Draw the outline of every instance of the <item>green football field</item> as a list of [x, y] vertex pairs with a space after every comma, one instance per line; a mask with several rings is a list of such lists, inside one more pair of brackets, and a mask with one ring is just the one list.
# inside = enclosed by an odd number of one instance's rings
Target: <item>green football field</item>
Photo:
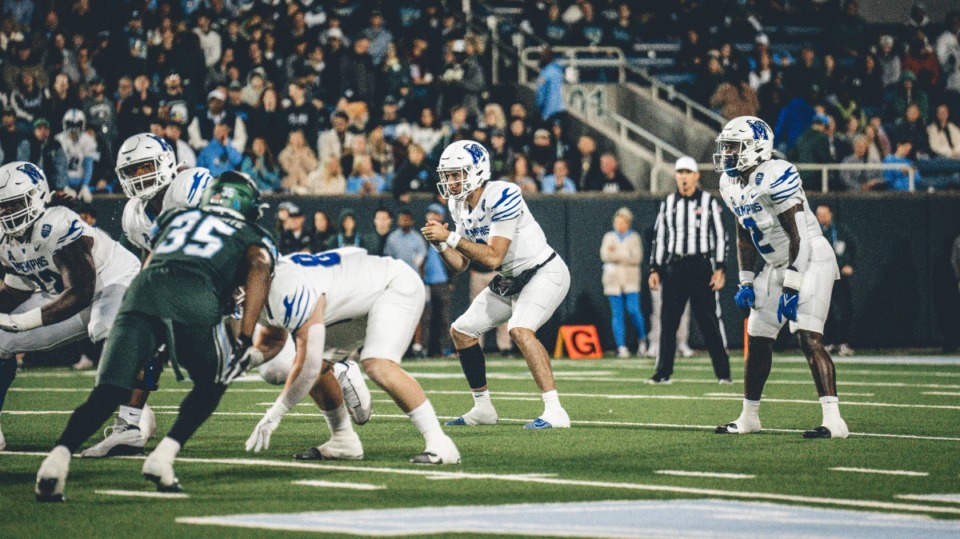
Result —
[[[543, 411], [539, 394], [521, 359], [490, 359], [488, 373], [493, 399], [502, 420], [494, 427], [444, 427], [461, 449], [461, 466], [423, 467], [407, 463], [423, 446], [415, 428], [382, 391], [373, 386], [374, 417], [357, 429], [365, 448], [365, 459], [352, 462], [295, 462], [290, 455], [326, 440], [327, 427], [311, 401], [290, 412], [273, 436], [270, 449], [257, 455], [243, 451], [244, 442], [279, 390], [251, 375], [230, 387], [218, 411], [181, 452], [176, 467], [186, 497], [140, 497], [155, 491], [140, 475], [141, 457], [73, 460], [66, 490], [67, 504], [36, 504], [31, 490], [38, 465], [65, 424], [69, 412], [85, 398], [93, 382], [92, 374], [58, 369], [27, 370], [16, 378], [1, 419], [8, 449], [0, 454], [0, 537], [254, 537], [320, 534], [475, 535], [487, 531], [500, 536], [791, 536], [858, 536], [867, 524], [885, 529], [866, 536], [960, 536], [960, 363], [959, 358], [863, 356], [837, 364], [841, 409], [852, 433], [848, 440], [803, 440], [799, 432], [819, 425], [820, 408], [806, 363], [793, 354], [778, 354], [761, 409], [762, 434], [741, 437], [713, 435], [713, 427], [737, 418], [741, 405], [742, 360], [734, 356], [735, 385], [718, 385], [706, 358], [679, 361], [672, 386], [652, 386], [642, 383], [652, 372], [652, 360], [554, 361], [561, 400], [573, 420], [573, 429], [526, 431], [520, 427]], [[442, 420], [463, 414], [472, 404], [457, 361], [404, 362], [423, 385]], [[161, 390], [151, 397], [161, 435], [172, 425], [178, 404], [189, 387], [165, 373]], [[756, 526], [775, 526], [762, 534]]]

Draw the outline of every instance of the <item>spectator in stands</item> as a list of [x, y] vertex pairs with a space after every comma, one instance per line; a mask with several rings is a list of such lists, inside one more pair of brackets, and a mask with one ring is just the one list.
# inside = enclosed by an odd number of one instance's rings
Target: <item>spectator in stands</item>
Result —
[[2, 115], [2, 124], [0, 124], [0, 152], [2, 152], [2, 161], [0, 164], [6, 164], [18, 160], [18, 148], [25, 138], [25, 134], [17, 129], [16, 120], [16, 112], [11, 108], [4, 108]]
[[204, 10], [200, 10], [196, 12], [196, 27], [192, 30], [198, 37], [200, 42], [200, 46], [203, 52], [206, 67], [210, 68], [217, 64], [220, 59], [222, 51], [221, 46], [221, 38], [220, 34], [211, 28], [211, 21], [210, 14]]
[[51, 191], [56, 190], [60, 185], [65, 184], [67, 176], [67, 159], [60, 144], [52, 137], [49, 123], [45, 118], [39, 117], [33, 121], [33, 131], [21, 143], [17, 151], [16, 161], [28, 161], [40, 167], [44, 172]]
[[434, 172], [426, 161], [426, 154], [421, 146], [412, 143], [407, 149], [407, 157], [399, 168], [393, 182], [393, 196], [402, 203], [407, 204], [411, 201], [413, 193], [423, 193], [436, 194], [436, 181]]
[[774, 73], [771, 54], [768, 52], [762, 52], [759, 57], [756, 68], [749, 73], [748, 80], [751, 88], [756, 91], [763, 85], [771, 81]]
[[287, 146], [278, 154], [278, 160], [285, 174], [281, 182], [283, 189], [296, 194], [302, 194], [309, 191], [306, 180], [309, 173], [317, 168], [318, 162], [313, 150], [307, 144], [303, 132], [299, 130], [293, 130], [288, 136]]
[[906, 43], [911, 37], [916, 35], [918, 31], [922, 32], [926, 32], [929, 26], [932, 22], [928, 16], [925, 5], [921, 2], [915, 2], [910, 9], [908, 20], [903, 25], [900, 31], [902, 38], [902, 42]]
[[605, 39], [606, 29], [602, 23], [596, 15], [593, 5], [588, 1], [583, 1], [578, 3], [581, 13], [581, 17], [572, 27], [571, 31], [573, 43], [578, 46], [598, 46], [602, 45]]
[[197, 159], [195, 152], [183, 138], [182, 125], [177, 122], [172, 121], [165, 123], [163, 136], [173, 148], [174, 155], [178, 163], [181, 163], [188, 167], [196, 167]]
[[454, 106], [459, 105], [466, 107], [472, 117], [480, 117], [480, 95], [486, 88], [486, 83], [482, 68], [470, 52], [466, 43], [462, 39], [454, 41], [446, 55], [446, 64], [439, 81], [441, 91], [440, 110], [446, 110]]
[[541, 192], [546, 194], [561, 193], [576, 193], [576, 183], [570, 178], [568, 165], [563, 159], [559, 159], [553, 162], [552, 173], [544, 176], [541, 182]]
[[411, 133], [412, 142], [421, 146], [428, 155], [433, 153], [434, 149], [443, 137], [443, 131], [436, 124], [436, 120], [433, 110], [429, 107], [425, 107], [420, 111], [419, 120], [412, 126]]
[[587, 135], [582, 135], [578, 141], [577, 145], [576, 168], [573, 172], [573, 176], [576, 180], [577, 190], [581, 192], [588, 191], [597, 190], [596, 187], [601, 183], [600, 176], [600, 159], [594, 139]]
[[360, 33], [360, 37], [370, 40], [369, 53], [375, 65], [380, 65], [386, 56], [388, 47], [394, 39], [393, 34], [383, 26], [384, 20], [383, 13], [377, 9], [370, 11], [369, 26]]
[[881, 114], [884, 106], [884, 93], [881, 72], [874, 54], [867, 52], [863, 56], [849, 81], [851, 93], [862, 107], [866, 116]]
[[264, 138], [255, 137], [241, 164], [241, 171], [249, 175], [256, 182], [261, 193], [273, 193], [281, 190], [281, 177], [279, 167]]
[[550, 2], [547, 8], [546, 16], [543, 21], [536, 24], [536, 35], [542, 36], [550, 45], [557, 46], [565, 45], [570, 42], [569, 36], [570, 32], [570, 27], [561, 18], [561, 10], [559, 5], [555, 2]]
[[786, 103], [787, 93], [784, 83], [784, 72], [779, 69], [773, 73], [773, 78], [769, 82], [762, 85], [757, 93], [760, 108], [758, 112], [759, 117], [768, 123], [768, 125], [776, 125], [783, 107]]
[[[789, 155], [790, 161], [796, 163], [806, 163], [823, 164], [833, 162], [831, 155], [829, 138], [826, 132], [829, 121], [827, 116], [819, 114], [814, 119], [811, 125], [797, 140]], [[804, 189], [808, 191], [819, 191], [821, 187], [821, 174], [817, 170], [800, 171]]]
[[523, 193], [528, 194], [539, 192], [539, 184], [531, 175], [529, 159], [524, 153], [515, 153], [509, 168], [509, 172], [504, 179], [519, 186]]
[[497, 130], [504, 131], [506, 130], [507, 126], [506, 118], [502, 107], [496, 103], [489, 103], [484, 106], [482, 127], [487, 130], [488, 136], [492, 138], [492, 133]]
[[372, 195], [384, 192], [386, 185], [383, 177], [375, 172], [373, 168], [371, 159], [369, 155], [364, 155], [354, 160], [350, 176], [347, 180], [347, 186], [346, 190], [349, 194]]
[[607, 152], [600, 157], [600, 168], [599, 183], [592, 190], [601, 191], [605, 193], [613, 193], [630, 192], [634, 191], [634, 187], [631, 182], [627, 179], [619, 169], [619, 165], [616, 156], [612, 153]]
[[901, 59], [894, 49], [895, 42], [893, 36], [889, 35], [882, 35], [879, 41], [880, 49], [877, 58], [882, 76], [883, 88], [888, 89], [892, 88], [901, 80]]
[[42, 116], [49, 100], [49, 93], [46, 88], [39, 84], [33, 72], [25, 71], [18, 75], [16, 84], [10, 96], [10, 103], [16, 113], [19, 129], [26, 132], [37, 117]]
[[823, 90], [824, 74], [823, 68], [817, 60], [815, 52], [811, 46], [805, 46], [801, 49], [798, 61], [788, 72], [787, 83], [788, 88], [796, 95], [809, 95], [811, 87], [816, 86], [819, 92]]
[[360, 247], [362, 234], [357, 230], [357, 224], [354, 210], [348, 207], [341, 210], [338, 217], [339, 225], [336, 237], [329, 248], [336, 248], [352, 246]]
[[345, 112], [337, 110], [333, 115], [331, 128], [321, 133], [318, 139], [318, 154], [321, 159], [333, 158], [340, 159], [343, 154], [345, 149], [348, 148], [353, 137], [347, 130], [349, 123], [349, 117]]
[[208, 141], [212, 136], [216, 125], [226, 124], [233, 135], [231, 143], [236, 151], [241, 152], [245, 149], [247, 141], [247, 134], [245, 122], [231, 111], [225, 108], [227, 97], [224, 91], [217, 87], [207, 94], [208, 105], [207, 110], [202, 112], [195, 116], [188, 128], [189, 140], [192, 147], [198, 150], [207, 145]]
[[513, 117], [509, 123], [509, 131], [507, 135], [507, 143], [508, 147], [513, 154], [521, 153], [528, 154], [531, 150], [532, 142], [532, 138], [525, 119], [520, 117]]
[[116, 141], [116, 104], [106, 96], [106, 87], [102, 78], [95, 77], [89, 81], [89, 94], [83, 101], [83, 110], [88, 120], [89, 125], [93, 127], [97, 132], [104, 136], [112, 154]]
[[548, 130], [542, 128], [535, 131], [532, 144], [529, 155], [531, 170], [533, 177], [540, 179], [550, 170], [555, 159], [554, 154], [554, 149], [551, 144], [551, 137]]
[[777, 147], [780, 151], [787, 152], [793, 147], [799, 137], [811, 127], [816, 113], [813, 104], [818, 100], [819, 88], [811, 87], [808, 93], [802, 96], [798, 95], [792, 99], [782, 108], [774, 129]]
[[[888, 190], [904, 192], [909, 190], [909, 168], [917, 166], [915, 162], [908, 157], [913, 153], [912, 142], [908, 139], [896, 141], [896, 149], [894, 153], [885, 157], [882, 162], [892, 164], [900, 164], [904, 165], [904, 169], [886, 170], [883, 171], [884, 184]], [[919, 185], [921, 180], [919, 171], [916, 171], [914, 178], [915, 186]]]
[[387, 239], [392, 230], [394, 217], [393, 213], [390, 209], [383, 207], [379, 207], [375, 212], [373, 221], [374, 225], [374, 231], [363, 235], [361, 239], [361, 245], [371, 255], [383, 257]]
[[824, 132], [828, 138], [831, 163], [838, 163], [852, 153], [852, 147], [847, 140], [844, 135], [837, 135], [837, 123], [834, 115], [828, 115], [828, 123]]
[[571, 146], [567, 140], [564, 126], [562, 121], [558, 119], [554, 119], [549, 125], [550, 133], [552, 138], [553, 154], [554, 159], [567, 159], [571, 152]]
[[214, 126], [211, 139], [203, 149], [197, 154], [197, 166], [208, 168], [214, 177], [228, 171], [238, 170], [242, 160], [242, 155], [234, 147], [230, 135], [230, 126], [224, 122]]
[[[909, 71], [915, 74], [917, 87], [929, 94], [939, 90], [940, 80], [940, 64], [924, 34], [920, 33], [908, 41], [908, 47], [902, 61], [902, 67], [904, 71]], [[930, 111], [923, 111], [925, 117]]]
[[641, 263], [643, 258], [643, 246], [640, 234], [632, 230], [633, 214], [627, 207], [621, 207], [615, 214], [613, 220], [613, 229], [604, 235], [600, 248], [600, 258], [603, 263], [602, 282], [604, 294], [608, 300], [611, 311], [611, 325], [617, 349], [617, 357], [628, 358], [631, 353], [626, 345], [626, 333], [623, 314], [625, 308], [639, 339], [637, 355], [642, 356], [648, 349], [646, 325], [640, 306]]
[[947, 13], [945, 24], [946, 28], [936, 41], [936, 53], [941, 65], [943, 78], [945, 82], [945, 90], [949, 104], [953, 110], [960, 110], [960, 11], [952, 10]]
[[844, 7], [843, 14], [830, 26], [830, 44], [833, 51], [843, 57], [856, 58], [868, 47], [870, 39], [870, 30], [864, 18], [859, 15], [859, 2], [855, 0], [848, 0]]
[[[610, 21], [615, 17], [615, 20], [608, 24], [609, 27], [606, 33], [607, 39], [606, 45], [618, 47], [626, 52], [632, 50], [634, 45], [642, 35], [642, 29], [633, 16], [630, 3], [621, 1], [617, 4], [615, 12], [612, 8], [612, 2], [607, 3], [608, 8], [603, 11], [604, 18]], [[608, 18], [608, 14], [613, 16]]]
[[950, 121], [950, 111], [947, 105], [943, 104], [937, 107], [935, 119], [927, 128], [928, 139], [932, 155], [937, 158], [946, 159], [960, 160], [960, 128], [954, 123]]
[[704, 105], [709, 105], [709, 100], [716, 88], [728, 79], [719, 60], [719, 52], [712, 48], [708, 53], [703, 72], [697, 77], [696, 91], [692, 92], [691, 96]]
[[[354, 135], [349, 143], [349, 147], [345, 148], [340, 160], [342, 169], [346, 171], [352, 171], [356, 160], [365, 157], [371, 157], [368, 149], [366, 138], [361, 134]], [[371, 158], [371, 165], [374, 171], [379, 173], [378, 163], [374, 162]]]
[[756, 116], [759, 108], [759, 103], [756, 93], [747, 81], [742, 80], [731, 82], [723, 82], [716, 89], [709, 101], [710, 107], [719, 111], [724, 118], [731, 119], [741, 116]]
[[412, 212], [407, 209], [399, 211], [397, 222], [399, 226], [388, 235], [384, 249], [384, 255], [400, 260], [415, 270], [418, 274], [422, 274], [423, 264], [427, 254], [427, 245], [422, 235], [413, 228], [414, 222]]
[[288, 125], [280, 110], [278, 93], [275, 88], [269, 87], [264, 89], [257, 107], [251, 113], [251, 122], [248, 128], [249, 136], [262, 137], [267, 141], [271, 151], [277, 153], [282, 147], [286, 138]]
[[489, 150], [491, 162], [491, 178], [500, 178], [506, 175], [508, 165], [512, 157], [512, 153], [506, 143], [506, 134], [501, 130], [496, 129], [491, 131], [490, 138]]
[[[283, 101], [283, 109], [281, 114], [286, 123], [284, 132], [288, 134], [295, 130], [300, 130], [307, 141], [311, 145], [317, 136], [319, 125], [319, 113], [312, 103], [307, 100], [306, 91], [303, 85], [295, 80], [286, 85], [288, 98]], [[325, 157], [323, 149], [318, 147], [319, 156]]]
[[353, 44], [351, 52], [345, 55], [340, 66], [340, 91], [342, 95], [348, 90], [352, 91], [355, 100], [362, 101], [369, 104], [373, 102], [377, 89], [377, 71], [372, 59], [369, 54], [370, 40], [361, 36]]
[[924, 158], [928, 155], [930, 150], [926, 126], [922, 118], [919, 106], [916, 104], [911, 104], [907, 106], [904, 115], [895, 122], [893, 129], [893, 138], [898, 142], [908, 139], [911, 143], [912, 149], [909, 155], [910, 159], [915, 160], [919, 157]]
[[335, 247], [337, 236], [337, 230], [336, 226], [330, 219], [329, 215], [321, 209], [314, 213], [313, 221], [314, 229], [314, 243], [311, 249], [313, 253], [324, 251]]
[[333, 157], [328, 157], [321, 162], [319, 167], [308, 174], [306, 181], [305, 194], [320, 195], [342, 195], [346, 193], [346, 180], [340, 160]]
[[541, 119], [546, 123], [556, 118], [562, 118], [565, 108], [562, 90], [564, 79], [564, 69], [554, 58], [554, 52], [547, 46], [541, 51], [539, 61], [541, 71], [537, 80], [536, 97], [537, 106], [539, 110]]
[[[868, 191], [873, 189], [882, 182], [882, 175], [880, 170], [844, 170], [840, 171], [839, 177], [846, 191], [853, 192]], [[842, 160], [842, 164], [873, 164], [881, 162], [879, 158], [868, 151], [870, 143], [866, 136], [861, 135], [853, 139], [853, 153]]]
[[[52, 91], [50, 93], [50, 98], [46, 105], [46, 110], [45, 114], [50, 118], [58, 119], [62, 118], [66, 112], [71, 109], [80, 109], [82, 105], [81, 101], [76, 91], [67, 75], [63, 73], [58, 73], [53, 79]], [[61, 126], [57, 125], [51, 125], [52, 132], [55, 136], [61, 132]]]
[[306, 219], [300, 207], [292, 202], [282, 202], [279, 207], [287, 209], [287, 218], [282, 221], [282, 228], [277, 247], [281, 255], [286, 255], [296, 253], [310, 253], [315, 241], [313, 234], [306, 225]]
[[835, 254], [840, 271], [840, 278], [834, 281], [833, 290], [830, 300], [829, 313], [826, 321], [823, 338], [829, 352], [837, 351], [840, 356], [853, 356], [855, 351], [848, 345], [853, 316], [853, 297], [851, 281], [854, 274], [854, 266], [857, 262], [857, 241], [848, 228], [838, 223], [834, 217], [833, 208], [828, 204], [821, 204], [816, 207], [815, 213], [823, 236], [830, 244]]
[[892, 121], [902, 117], [906, 111], [909, 105], [914, 104], [918, 106], [921, 117], [925, 123], [928, 111], [928, 98], [927, 93], [917, 87], [917, 78], [913, 72], [904, 69], [900, 78], [900, 83], [891, 101], [888, 102], [886, 114], [887, 118]]

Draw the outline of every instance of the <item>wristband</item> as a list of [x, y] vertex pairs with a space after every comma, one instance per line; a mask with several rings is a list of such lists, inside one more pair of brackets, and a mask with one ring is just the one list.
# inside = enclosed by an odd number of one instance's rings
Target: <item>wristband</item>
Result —
[[741, 285], [747, 284], [751, 284], [755, 278], [755, 272], [751, 271], [739, 271], [739, 280]]
[[461, 239], [461, 236], [455, 232], [451, 232], [445, 241], [445, 244], [451, 248], [457, 249], [456, 248]]
[[782, 287], [793, 290], [798, 291], [800, 290], [802, 284], [803, 276], [800, 272], [789, 267], [784, 274], [784, 278]]
[[441, 253], [448, 249], [449, 247], [445, 242], [439, 243], [441, 244], [436, 244], [430, 241], [430, 245], [433, 249], [439, 253]]
[[16, 326], [19, 332], [33, 329], [43, 326], [41, 310], [40, 308], [36, 308], [29, 311], [22, 313], [10, 315], [10, 319]]

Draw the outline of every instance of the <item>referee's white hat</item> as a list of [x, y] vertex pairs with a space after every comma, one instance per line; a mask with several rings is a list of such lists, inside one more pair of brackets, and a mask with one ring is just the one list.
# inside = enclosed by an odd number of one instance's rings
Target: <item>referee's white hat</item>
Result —
[[699, 170], [696, 160], [689, 156], [683, 156], [676, 161], [675, 167], [675, 171], [693, 171], [695, 172]]

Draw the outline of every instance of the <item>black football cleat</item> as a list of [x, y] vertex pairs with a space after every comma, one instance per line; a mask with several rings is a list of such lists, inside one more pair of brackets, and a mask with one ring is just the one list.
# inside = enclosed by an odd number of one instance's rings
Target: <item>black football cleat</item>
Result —
[[66, 501], [65, 496], [63, 492], [56, 492], [57, 488], [58, 479], [54, 478], [45, 478], [47, 479], [42, 479], [37, 482], [35, 496], [36, 502], [45, 503], [62, 503]]
[[827, 427], [823, 426], [818, 426], [816, 429], [808, 431], [803, 431], [803, 438], [808, 439], [828, 439], [833, 437], [831, 431]]

